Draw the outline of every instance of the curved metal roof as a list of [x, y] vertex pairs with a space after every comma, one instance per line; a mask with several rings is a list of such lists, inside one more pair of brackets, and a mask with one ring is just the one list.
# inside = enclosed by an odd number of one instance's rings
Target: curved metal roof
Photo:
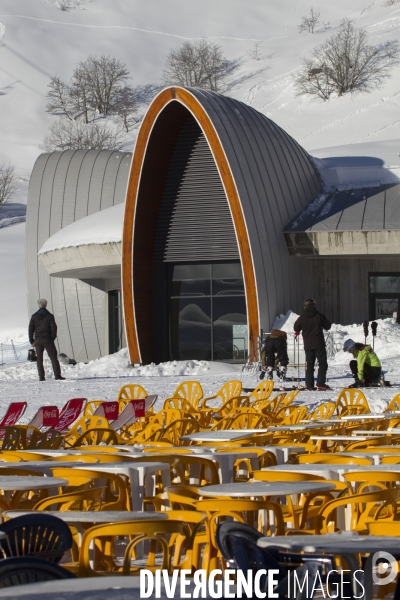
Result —
[[[134, 224], [140, 199], [140, 187], [143, 169], [146, 165], [146, 154], [158, 119], [175, 104], [185, 107], [196, 119], [204, 133], [220, 173], [233, 218], [245, 282], [250, 335], [250, 349], [254, 343], [260, 327], [268, 329], [278, 313], [297, 306], [301, 289], [301, 274], [298, 267], [290, 262], [282, 230], [286, 224], [320, 193], [322, 185], [315, 167], [305, 150], [283, 130], [264, 115], [242, 102], [205, 90], [172, 87], [164, 90], [153, 100], [143, 121], [134, 153], [126, 206], [123, 241], [123, 282], [125, 315], [127, 326], [128, 345], [132, 362], [141, 362], [140, 346], [135, 323], [143, 318], [133, 296], [134, 286], [132, 276], [135, 232], [140, 223]], [[163, 151], [161, 138], [159, 152]]]

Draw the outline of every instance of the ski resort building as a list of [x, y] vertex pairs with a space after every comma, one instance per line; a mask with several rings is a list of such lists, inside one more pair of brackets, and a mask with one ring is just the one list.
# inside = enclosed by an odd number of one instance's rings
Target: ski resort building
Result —
[[376, 164], [375, 183], [363, 187], [342, 179], [343, 171], [327, 162], [313, 160], [299, 144], [265, 115], [234, 99], [203, 90], [173, 87], [163, 90], [152, 102], [142, 122], [133, 154], [101, 150], [56, 152], [39, 156], [33, 170], [29, 190], [27, 221], [27, 266], [29, 311], [35, 311], [37, 298], [46, 297], [59, 325], [58, 349], [83, 362], [127, 347], [132, 364], [191, 359], [244, 362], [257, 357], [259, 329], [269, 330], [276, 316], [289, 310], [301, 311], [303, 297], [315, 297], [320, 308], [331, 320], [345, 324], [383, 316], [397, 308], [400, 300], [400, 186], [395, 174]]

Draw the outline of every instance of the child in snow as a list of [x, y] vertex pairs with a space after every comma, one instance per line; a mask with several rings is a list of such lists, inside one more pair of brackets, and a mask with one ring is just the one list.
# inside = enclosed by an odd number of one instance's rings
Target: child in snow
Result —
[[276, 369], [277, 374], [282, 382], [285, 378], [287, 367], [289, 360], [287, 352], [287, 334], [283, 331], [274, 329], [266, 337], [261, 355], [263, 368], [260, 374], [260, 379], [264, 378], [266, 372], [267, 372], [269, 380], [273, 380], [273, 371]]
[[355, 379], [355, 383], [349, 387], [359, 387], [381, 385], [383, 380], [381, 365], [380, 360], [370, 345], [355, 342], [351, 339], [349, 339], [344, 342], [343, 351], [347, 351], [353, 354], [355, 360], [351, 360], [349, 364], [350, 368]]

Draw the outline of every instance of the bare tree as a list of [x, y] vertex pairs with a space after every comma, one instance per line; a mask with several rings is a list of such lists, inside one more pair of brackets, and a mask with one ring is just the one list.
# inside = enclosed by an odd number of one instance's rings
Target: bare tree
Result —
[[57, 115], [62, 114], [66, 116], [69, 120], [74, 120], [76, 110], [73, 99], [71, 97], [71, 89], [64, 83], [61, 80], [58, 76], [54, 76], [51, 80], [48, 86], [50, 89], [47, 95], [49, 101], [46, 107], [46, 111], [51, 114]]
[[108, 56], [89, 56], [87, 60], [80, 62], [74, 71], [69, 85], [65, 84], [56, 76], [51, 79], [49, 86], [50, 90], [47, 95], [49, 99], [46, 109], [52, 115], [65, 115], [68, 119], [73, 120], [83, 116], [86, 123], [92, 121], [98, 116], [108, 116], [120, 113], [121, 95], [127, 96], [130, 89], [130, 97], [134, 95], [133, 88], [128, 87], [127, 82], [130, 78], [129, 71], [125, 64], [115, 58]]
[[0, 165], [0, 207], [9, 201], [19, 186], [15, 172], [15, 167], [9, 164], [7, 165], [4, 163]]
[[309, 16], [304, 16], [301, 18], [301, 22], [298, 28], [300, 33], [304, 31], [308, 31], [308, 32], [313, 34], [319, 22], [320, 12], [314, 10], [312, 7]]
[[310, 59], [303, 60], [301, 69], [295, 77], [295, 83], [298, 95], [308, 94], [315, 95], [324, 100], [329, 99], [330, 95], [335, 92], [340, 96], [348, 92], [367, 92], [383, 83], [386, 78], [390, 76], [390, 70], [400, 60], [400, 49], [398, 41], [388, 41], [374, 46], [368, 44], [367, 33], [364, 28], [356, 28], [353, 20], [344, 19], [341, 23], [338, 32], [330, 37], [327, 42], [315, 48]]
[[384, 2], [384, 6], [392, 6], [398, 3], [400, 0], [387, 0]]
[[71, 121], [66, 118], [61, 118], [51, 125], [49, 133], [40, 148], [47, 152], [77, 149], [98, 149], [121, 150], [125, 147], [127, 141], [123, 130], [122, 125], [114, 126], [105, 121], [98, 121], [86, 124], [81, 120], [75, 121]]
[[137, 121], [136, 117], [138, 104], [136, 97], [136, 91], [129, 86], [122, 87], [117, 94], [113, 107], [113, 113], [117, 115], [122, 122], [127, 133], [133, 128]]
[[53, 3], [61, 10], [67, 12], [69, 12], [75, 9], [84, 9], [82, 8], [86, 5], [85, 4], [95, 1], [93, 0], [53, 0]]
[[163, 77], [164, 83], [171, 85], [178, 85], [203, 88], [214, 91], [220, 91], [227, 87], [229, 78], [239, 66], [239, 61], [235, 60], [229, 60], [224, 57], [220, 46], [204, 39], [193, 42], [186, 41], [178, 49], [171, 49], [167, 57]]
[[260, 61], [262, 57], [262, 56], [260, 53], [260, 44], [257, 42], [256, 41], [252, 50], [248, 52], [248, 55], [252, 58], [257, 61]]

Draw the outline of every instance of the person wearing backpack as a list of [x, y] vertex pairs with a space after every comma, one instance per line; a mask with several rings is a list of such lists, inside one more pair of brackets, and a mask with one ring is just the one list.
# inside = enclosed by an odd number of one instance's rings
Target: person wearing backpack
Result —
[[28, 331], [29, 335], [29, 341], [36, 351], [37, 359], [37, 367], [40, 381], [45, 381], [45, 373], [43, 363], [43, 354], [45, 349], [52, 363], [54, 375], [54, 379], [59, 380], [66, 380], [61, 374], [61, 370], [57, 355], [57, 350], [54, 341], [57, 336], [57, 326], [54, 317], [46, 308], [47, 304], [47, 300], [43, 299], [38, 299], [39, 310], [33, 314], [30, 320]]
[[[315, 300], [310, 298], [305, 300], [303, 305], [304, 311], [299, 317], [294, 324], [295, 338], [297, 339], [300, 333], [302, 333], [306, 358], [306, 386], [307, 390], [312, 391], [316, 389], [319, 391], [324, 391], [332, 389], [326, 383], [326, 377], [328, 366], [327, 357], [324, 334], [324, 330], [330, 330], [331, 324], [325, 316], [317, 310]], [[317, 387], [314, 387], [314, 371], [316, 359], [318, 362]]]

